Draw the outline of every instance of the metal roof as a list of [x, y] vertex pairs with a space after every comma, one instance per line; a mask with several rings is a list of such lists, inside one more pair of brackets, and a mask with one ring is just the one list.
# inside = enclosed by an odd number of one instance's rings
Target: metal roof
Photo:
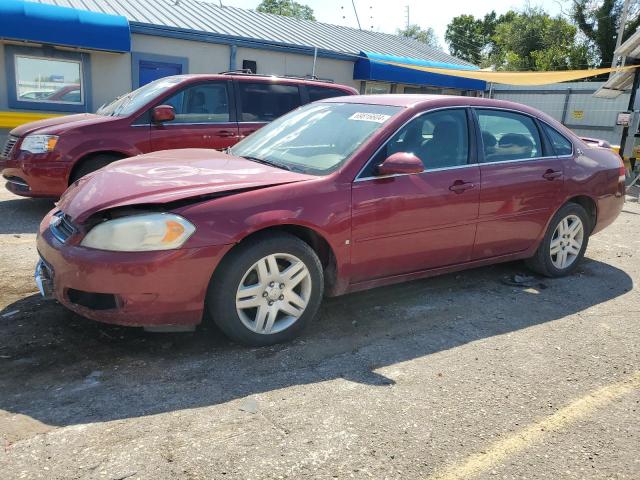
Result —
[[363, 30], [282, 16], [226, 6], [222, 7], [214, 3], [195, 0], [29, 0], [37, 2], [124, 16], [128, 18], [132, 25], [141, 24], [174, 28], [192, 32], [202, 32], [295, 46], [316, 47], [320, 50], [347, 55], [358, 55], [362, 51], [442, 62], [458, 65], [472, 65], [440, 50], [412, 39], [384, 33]]

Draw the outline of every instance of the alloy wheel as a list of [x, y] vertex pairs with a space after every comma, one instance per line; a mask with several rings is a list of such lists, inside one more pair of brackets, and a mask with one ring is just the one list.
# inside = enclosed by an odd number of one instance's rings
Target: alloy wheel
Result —
[[312, 283], [310, 273], [305, 263], [294, 255], [283, 253], [275, 253], [264, 257], [252, 265], [244, 275], [238, 287], [236, 295], [236, 311], [244, 326], [253, 332], [261, 334], [273, 334], [285, 330], [295, 323], [303, 314], [310, 299], [312, 287]]
[[556, 227], [551, 240], [549, 253], [554, 266], [561, 270], [566, 269], [574, 263], [580, 254], [584, 240], [584, 226], [582, 220], [576, 215], [568, 215], [561, 220]]

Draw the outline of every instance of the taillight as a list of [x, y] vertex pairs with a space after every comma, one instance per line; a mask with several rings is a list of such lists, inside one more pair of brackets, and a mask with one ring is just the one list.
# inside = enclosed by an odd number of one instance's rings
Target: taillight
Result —
[[620, 157], [618, 157], [620, 162], [619, 173], [619, 182], [623, 182], [623, 184], [626, 180], [626, 168], [624, 164], [624, 160]]

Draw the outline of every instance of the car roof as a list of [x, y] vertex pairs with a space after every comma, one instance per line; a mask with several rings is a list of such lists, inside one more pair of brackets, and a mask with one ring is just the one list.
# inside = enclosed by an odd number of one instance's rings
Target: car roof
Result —
[[203, 80], [232, 80], [249, 81], [254, 80], [263, 81], [268, 81], [280, 83], [301, 84], [312, 85], [327, 88], [333, 88], [350, 92], [357, 91], [353, 87], [346, 85], [317, 79], [287, 76], [267, 75], [252, 74], [237, 72], [224, 72], [216, 74], [190, 74], [174, 75], [166, 78], [173, 78], [183, 82], [187, 82]]
[[444, 95], [410, 94], [378, 94], [374, 95], [357, 95], [345, 97], [334, 97], [321, 100], [321, 102], [330, 103], [354, 103], [375, 105], [396, 106], [406, 108], [424, 109], [446, 107], [463, 107], [467, 106], [493, 108], [497, 108], [522, 112], [542, 119], [551, 124], [558, 125], [557, 121], [545, 113], [526, 105], [508, 101], [477, 97]]

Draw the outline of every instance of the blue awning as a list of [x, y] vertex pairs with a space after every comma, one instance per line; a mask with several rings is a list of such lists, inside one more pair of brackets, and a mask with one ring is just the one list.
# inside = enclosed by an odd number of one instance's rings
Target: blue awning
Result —
[[14, 0], [0, 0], [0, 38], [23, 41], [114, 52], [131, 52], [131, 38], [129, 24], [126, 17], [86, 11], [52, 5]]
[[479, 90], [484, 91], [487, 83], [484, 81], [431, 73], [389, 64], [388, 62], [411, 65], [440, 68], [447, 68], [459, 70], [477, 70], [479, 67], [452, 64], [440, 62], [366, 52], [361, 52], [354, 66], [354, 80], [368, 80], [425, 86], [432, 86], [468, 90]]

